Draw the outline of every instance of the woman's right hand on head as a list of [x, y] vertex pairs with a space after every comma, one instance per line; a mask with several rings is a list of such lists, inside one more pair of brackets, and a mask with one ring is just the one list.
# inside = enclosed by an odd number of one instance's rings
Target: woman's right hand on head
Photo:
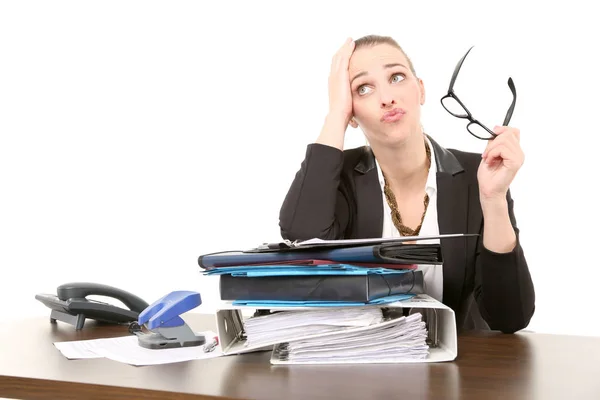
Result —
[[332, 59], [329, 81], [329, 117], [336, 118], [340, 118], [344, 123], [346, 127], [352, 116], [352, 96], [348, 68], [350, 58], [354, 50], [355, 44], [351, 38], [348, 38], [341, 48], [336, 53]]
[[350, 86], [348, 67], [350, 57], [355, 48], [354, 41], [349, 37], [344, 44], [333, 57], [329, 79], [329, 111], [316, 143], [333, 147], [343, 150], [344, 144], [345, 133], [353, 113], [352, 104], [352, 96]]

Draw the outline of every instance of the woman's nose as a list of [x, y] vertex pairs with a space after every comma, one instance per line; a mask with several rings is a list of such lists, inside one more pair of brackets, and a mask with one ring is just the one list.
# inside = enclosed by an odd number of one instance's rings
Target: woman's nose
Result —
[[386, 108], [396, 104], [396, 101], [394, 99], [391, 99], [387, 100], [382, 100], [381, 106], [382, 108]]
[[387, 90], [388, 91], [382, 91], [380, 100], [381, 102], [381, 108], [386, 108], [396, 104], [396, 102], [392, 95], [391, 91]]

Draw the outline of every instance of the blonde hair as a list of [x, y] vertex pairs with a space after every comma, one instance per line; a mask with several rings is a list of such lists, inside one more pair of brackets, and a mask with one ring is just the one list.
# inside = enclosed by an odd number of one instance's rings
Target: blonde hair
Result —
[[372, 35], [368, 35], [360, 38], [355, 41], [355, 50], [364, 47], [372, 47], [376, 45], [383, 44], [387, 44], [397, 48], [401, 51], [408, 61], [409, 67], [412, 73], [417, 76], [414, 66], [412, 62], [408, 56], [402, 48], [393, 38], [388, 36]]

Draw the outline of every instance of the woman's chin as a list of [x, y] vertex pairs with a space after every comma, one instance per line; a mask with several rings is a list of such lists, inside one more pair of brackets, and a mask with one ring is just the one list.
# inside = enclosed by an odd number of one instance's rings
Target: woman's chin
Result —
[[383, 132], [380, 137], [382, 143], [388, 145], [396, 145], [403, 144], [411, 135], [409, 131], [405, 129], [398, 129], [393, 131]]

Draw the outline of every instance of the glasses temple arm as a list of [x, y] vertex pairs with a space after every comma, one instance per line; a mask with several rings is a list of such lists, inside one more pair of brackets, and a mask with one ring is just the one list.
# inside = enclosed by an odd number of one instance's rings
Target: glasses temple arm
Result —
[[513, 95], [513, 99], [511, 104], [508, 110], [505, 118], [503, 124], [503, 126], [508, 126], [508, 125], [513, 114], [516, 102], [516, 90], [512, 78], [508, 78], [508, 85]]

